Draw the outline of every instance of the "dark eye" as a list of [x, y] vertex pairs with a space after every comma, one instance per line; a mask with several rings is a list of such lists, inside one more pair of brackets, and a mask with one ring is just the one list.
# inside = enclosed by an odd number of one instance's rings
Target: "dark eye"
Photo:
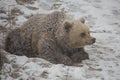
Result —
[[87, 35], [85, 33], [81, 33], [80, 35], [81, 37], [85, 37]]

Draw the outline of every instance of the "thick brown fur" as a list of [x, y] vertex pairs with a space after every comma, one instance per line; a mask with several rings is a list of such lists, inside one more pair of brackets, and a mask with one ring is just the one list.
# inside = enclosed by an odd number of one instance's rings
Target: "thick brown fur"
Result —
[[70, 42], [69, 35], [70, 37], [69, 30], [69, 26], [65, 28], [64, 25], [64, 23], [66, 20], [71, 21], [63, 12], [55, 11], [55, 12], [48, 14], [44, 14], [36, 15], [32, 17], [26, 22], [23, 25], [23, 26], [14, 30], [9, 33], [6, 39], [6, 43], [5, 48], [7, 51], [17, 55], [25, 55], [29, 57], [39, 57], [47, 60], [53, 63], [57, 63], [70, 65], [74, 63], [75, 62], [81, 62], [81, 60], [87, 59], [89, 58], [87, 53], [84, 51], [83, 47], [81, 48], [73, 48], [70, 46]]

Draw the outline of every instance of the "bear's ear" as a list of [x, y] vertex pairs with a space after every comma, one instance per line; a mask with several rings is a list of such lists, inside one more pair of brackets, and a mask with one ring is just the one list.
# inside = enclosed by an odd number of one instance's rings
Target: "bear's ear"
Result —
[[68, 32], [73, 25], [74, 23], [69, 21], [65, 21], [64, 24], [64, 29]]
[[82, 17], [78, 20], [80, 20], [80, 22], [84, 24], [85, 23], [85, 19]]

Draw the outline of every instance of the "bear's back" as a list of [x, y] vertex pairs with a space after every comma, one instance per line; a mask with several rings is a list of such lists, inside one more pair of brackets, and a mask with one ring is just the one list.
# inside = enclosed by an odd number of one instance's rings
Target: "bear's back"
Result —
[[[55, 33], [53, 32], [57, 31], [58, 27], [60, 27], [60, 25], [61, 25], [63, 21], [65, 16], [63, 12], [61, 12], [55, 11], [55, 12], [48, 14], [39, 14], [34, 16], [29, 19], [17, 30], [19, 30], [19, 35], [16, 35], [17, 32], [18, 34], [18, 31], [13, 30], [12, 32], [12, 36], [9, 36], [8, 34], [9, 39], [12, 40], [13, 44], [8, 45], [10, 44], [8, 44], [9, 41], [7, 37], [6, 41], [6, 45], [9, 46], [14, 46], [14, 48], [10, 47], [8, 48], [13, 48], [8, 50], [12, 50], [8, 52], [13, 52], [13, 53], [13, 54], [17, 54], [18, 53], [14, 53], [16, 51], [18, 51], [18, 52], [20, 51], [15, 49], [19, 49], [15, 47], [20, 46], [21, 49], [22, 47], [21, 52], [22, 50], [23, 54], [31, 56], [35, 56], [32, 54], [35, 53], [36, 49], [35, 51], [32, 46], [32, 39], [34, 39], [33, 41], [36, 41], [41, 38], [39, 37], [45, 33], [50, 33], [48, 32]], [[22, 45], [16, 45], [18, 44], [17, 42], [19, 42]], [[16, 41], [15, 37], [20, 41], [18, 41], [16, 42]], [[14, 38], [11, 37], [14, 36]]]

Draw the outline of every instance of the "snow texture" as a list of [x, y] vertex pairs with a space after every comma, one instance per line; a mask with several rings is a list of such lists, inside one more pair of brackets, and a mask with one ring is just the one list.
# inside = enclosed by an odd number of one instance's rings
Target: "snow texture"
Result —
[[[49, 13], [50, 12], [56, 10], [64, 11], [65, 12], [76, 18], [83, 17], [86, 19], [86, 23], [89, 27], [92, 35], [93, 36], [97, 39], [95, 44], [91, 46], [86, 46], [85, 49], [89, 54], [90, 58], [89, 60], [85, 60], [78, 64], [78, 66], [66, 66], [62, 64], [55, 65], [55, 64], [50, 63], [47, 61], [40, 58], [28, 58], [24, 56], [18, 56], [10, 54], [9, 53], [6, 55], [10, 62], [11, 63], [4, 63], [2, 71], [0, 75], [0, 80], [120, 80], [120, 0], [34, 0], [34, 3], [31, 4], [25, 3], [21, 5], [15, 2], [19, 0], [0, 0], [0, 11], [1, 9], [0, 18], [1, 16], [0, 23], [0, 29], [9, 23], [6, 19], [2, 19], [2, 17], [7, 17], [9, 13], [9, 9], [10, 10], [15, 8], [18, 9], [17, 14], [19, 10], [19, 15], [15, 15], [15, 22], [14, 27], [18, 27], [22, 25], [29, 17], [35, 14]], [[0, 31], [0, 46], [3, 45], [2, 33]]]

